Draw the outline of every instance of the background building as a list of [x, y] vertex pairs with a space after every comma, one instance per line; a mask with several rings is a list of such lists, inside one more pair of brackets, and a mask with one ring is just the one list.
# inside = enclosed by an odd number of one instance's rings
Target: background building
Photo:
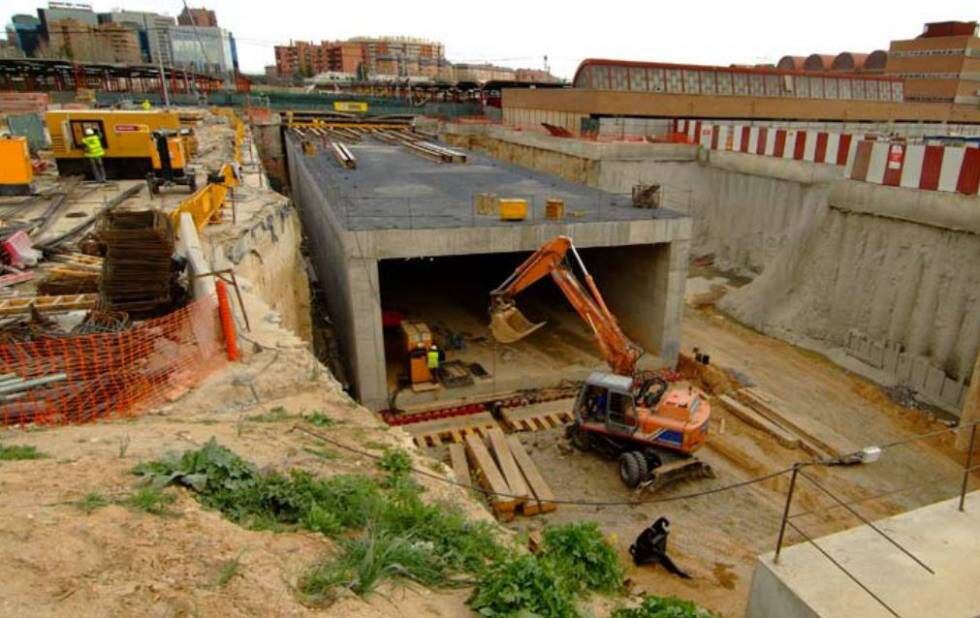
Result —
[[926, 24], [923, 33], [915, 39], [891, 41], [886, 70], [888, 74], [904, 78], [906, 98], [913, 101], [942, 102], [975, 106], [980, 105], [980, 43], [978, 23], [974, 22], [943, 22]]
[[173, 62], [173, 54], [170, 38], [172, 28], [176, 26], [176, 21], [173, 17], [149, 12], [123, 11], [118, 9], [106, 14], [99, 15], [103, 22], [123, 24], [135, 29], [139, 37], [141, 52], [144, 62], [153, 63], [162, 62], [169, 67]]
[[185, 26], [193, 26], [217, 28], [218, 24], [215, 12], [205, 8], [190, 8], [185, 6], [183, 10], [179, 15], [177, 19], [178, 25]]
[[19, 14], [12, 17], [10, 26], [7, 27], [8, 36], [8, 40], [13, 44], [26, 56], [33, 56], [42, 42], [41, 25], [40, 19], [31, 15]]
[[275, 46], [276, 69], [281, 76], [312, 76], [320, 73], [333, 72], [356, 74], [360, 72], [361, 76], [378, 75], [409, 77], [425, 76], [435, 78], [441, 67], [447, 64], [444, 55], [444, 49], [441, 43], [406, 37], [388, 37], [374, 38], [361, 37], [343, 41], [322, 41], [318, 44], [302, 41], [291, 41], [289, 45]]
[[179, 25], [170, 30], [170, 40], [172, 48], [174, 66], [212, 74], [228, 74], [237, 72], [238, 68], [237, 52], [232, 34], [222, 28]]

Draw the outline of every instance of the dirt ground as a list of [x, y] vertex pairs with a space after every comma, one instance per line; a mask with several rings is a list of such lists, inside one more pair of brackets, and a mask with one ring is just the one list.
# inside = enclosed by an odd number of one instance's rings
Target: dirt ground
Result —
[[[786, 475], [747, 487], [691, 499], [631, 506], [560, 506], [555, 513], [534, 518], [517, 518], [511, 528], [538, 528], [546, 523], [595, 519], [614, 540], [624, 562], [631, 565], [628, 547], [642, 529], [663, 515], [671, 521], [670, 556], [693, 577], [685, 581], [657, 568], [645, 567], [629, 571], [638, 588], [661, 595], [672, 594], [691, 599], [726, 616], [742, 616], [747, 602], [755, 556], [774, 550], [789, 479]], [[891, 402], [875, 385], [845, 372], [822, 357], [744, 328], [713, 310], [687, 310], [683, 326], [683, 346], [686, 351], [695, 346], [710, 353], [715, 364], [734, 370], [744, 379], [778, 396], [785, 404], [807, 413], [860, 445], [879, 444], [946, 427], [919, 411], [905, 409]], [[845, 501], [864, 500], [854, 507], [863, 516], [874, 520], [957, 494], [963, 458], [952, 449], [952, 435], [944, 435], [921, 443], [888, 449], [879, 463], [857, 467], [809, 468], [807, 472]], [[729, 484], [783, 469], [810, 458], [802, 451], [782, 447], [765, 434], [743, 423], [714, 403], [713, 432], [706, 447], [698, 454], [714, 468], [717, 479], [682, 482], [643, 499], [666, 499]], [[616, 463], [568, 447], [559, 429], [521, 435], [523, 441], [560, 499], [598, 501], [632, 500], [635, 496], [620, 483]], [[806, 480], [800, 480], [792, 512], [818, 511], [795, 520], [810, 535], [822, 535], [861, 524]], [[920, 485], [879, 499], [866, 499], [910, 485]], [[793, 545], [803, 540], [790, 531], [786, 541]], [[935, 476], [938, 480], [921, 487]]]
[[[309, 354], [302, 350], [268, 350], [251, 356], [246, 366], [218, 373], [188, 397], [146, 416], [80, 426], [2, 431], [3, 444], [30, 444], [48, 456], [40, 460], [0, 462], [0, 615], [80, 615], [214, 616], [307, 615], [324, 611], [300, 604], [294, 590], [301, 572], [332, 548], [329, 539], [307, 532], [251, 532], [200, 506], [190, 495], [180, 489], [173, 516], [161, 517], [111, 505], [86, 514], [74, 503], [92, 491], [110, 498], [128, 495], [138, 484], [130, 470], [139, 462], [201, 446], [212, 438], [262, 467], [303, 468], [319, 475], [376, 472], [374, 460], [345, 453], [291, 429], [304, 413], [321, 410], [337, 423], [328, 430], [333, 440], [378, 453], [387, 446], [410, 446], [403, 432], [390, 429], [338, 391], [329, 376], [316, 373]], [[418, 588], [384, 588], [366, 601], [355, 598], [343, 600], [326, 610], [329, 615], [381, 616], [402, 615], [435, 616], [460, 615], [468, 591], [432, 592]], [[473, 518], [490, 518], [486, 511], [455, 487], [423, 479], [428, 497], [460, 504]], [[240, 559], [240, 574], [221, 587], [215, 580], [224, 562]], [[285, 417], [271, 422], [259, 418], [281, 406]], [[326, 461], [304, 449], [328, 450], [339, 456]], [[417, 466], [448, 473], [447, 469], [419, 457]]]

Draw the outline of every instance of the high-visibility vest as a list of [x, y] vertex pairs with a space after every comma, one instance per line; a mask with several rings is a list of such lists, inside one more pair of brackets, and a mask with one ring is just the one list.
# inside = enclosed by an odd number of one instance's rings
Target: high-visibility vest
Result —
[[151, 104], [148, 100], [144, 99], [141, 105], [143, 110], [147, 110], [147, 111], [151, 109]]
[[85, 156], [91, 158], [96, 158], [104, 156], [105, 154], [100, 138], [96, 135], [85, 136], [82, 141], [85, 148]]
[[439, 354], [438, 350], [430, 350], [427, 354], [427, 365], [429, 369], [437, 369], [439, 366]]

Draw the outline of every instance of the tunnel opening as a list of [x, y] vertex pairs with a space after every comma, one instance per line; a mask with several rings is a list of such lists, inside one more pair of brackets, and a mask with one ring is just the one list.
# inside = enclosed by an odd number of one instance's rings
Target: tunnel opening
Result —
[[[384, 361], [389, 407], [439, 406], [450, 400], [499, 397], [526, 390], [567, 385], [585, 378], [591, 371], [608, 369], [599, 352], [591, 328], [579, 316], [549, 276], [542, 279], [517, 296], [517, 305], [532, 323], [545, 322], [543, 327], [523, 339], [506, 345], [495, 340], [489, 329], [490, 292], [502, 283], [531, 253], [518, 252], [381, 260], [378, 265], [384, 344]], [[660, 334], [652, 324], [638, 328], [629, 328], [640, 321], [656, 321], [655, 299], [641, 296], [651, 294], [658, 274], [666, 278], [665, 256], [657, 245], [585, 249], [580, 254], [627, 335], [656, 355]], [[408, 338], [403, 323], [425, 323], [439, 349], [445, 354], [443, 373], [463, 374], [459, 380], [443, 380], [441, 385], [412, 381], [410, 363], [416, 340]]]

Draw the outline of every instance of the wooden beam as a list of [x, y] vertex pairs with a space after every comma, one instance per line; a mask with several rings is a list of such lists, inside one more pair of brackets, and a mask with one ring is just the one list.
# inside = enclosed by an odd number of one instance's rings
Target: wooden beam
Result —
[[507, 483], [511, 495], [516, 496], [515, 501], [519, 503], [526, 502], [530, 496], [530, 492], [526, 482], [511, 452], [505, 434], [498, 428], [493, 428], [486, 433], [495, 459]]
[[488, 497], [494, 512], [502, 519], [508, 520], [513, 518], [517, 502], [507, 496], [510, 492], [509, 487], [481, 438], [473, 434], [467, 434], [466, 439], [466, 451], [469, 461], [476, 473], [477, 480], [484, 489], [495, 494]]
[[464, 446], [460, 443], [454, 443], [449, 445], [449, 453], [451, 465], [454, 473], [454, 477], [457, 482], [467, 486], [471, 486], [470, 470], [468, 465]]
[[754, 409], [726, 395], [721, 395], [718, 399], [727, 410], [747, 424], [772, 436], [782, 445], [788, 448], [800, 448], [800, 438], [764, 416]]
[[512, 434], [507, 436], [511, 452], [517, 464], [520, 468], [536, 500], [523, 504], [523, 514], [530, 515], [540, 512], [550, 512], [556, 510], [557, 506], [554, 501], [554, 494], [520, 441], [518, 436]]

